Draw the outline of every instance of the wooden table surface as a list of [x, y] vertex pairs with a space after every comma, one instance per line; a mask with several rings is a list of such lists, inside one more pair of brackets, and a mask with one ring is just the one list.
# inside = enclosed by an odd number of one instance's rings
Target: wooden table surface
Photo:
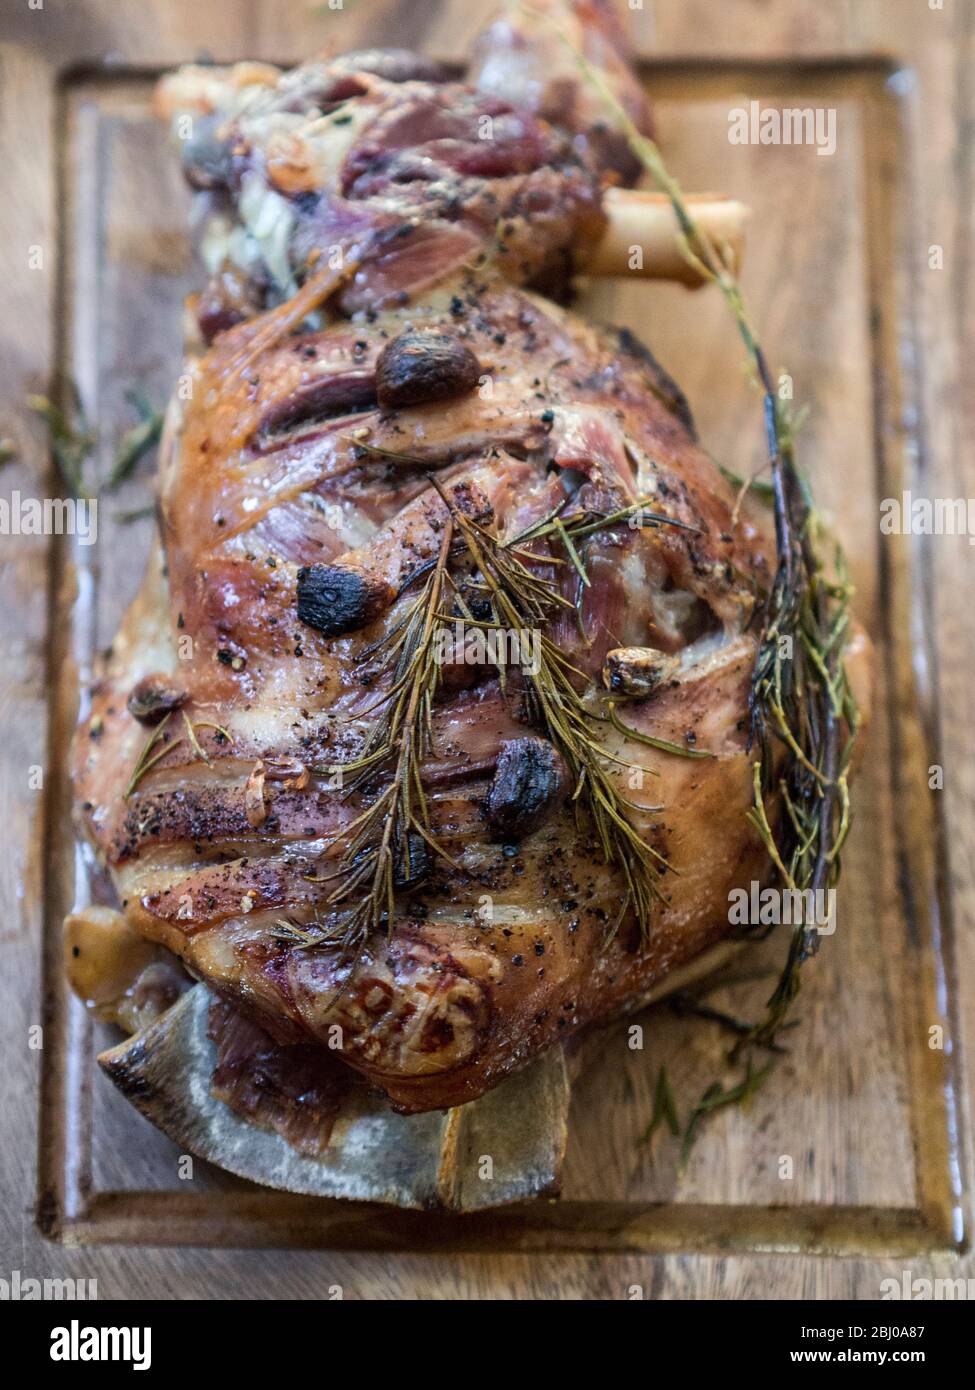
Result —
[[[0, 864], [0, 1127], [0, 1276], [96, 1278], [100, 1297], [323, 1297], [337, 1285], [348, 1298], [624, 1298], [636, 1287], [647, 1297], [794, 1298], [877, 1297], [884, 1277], [975, 1276], [975, 1258], [965, 1253], [888, 1257], [682, 1252], [677, 1237], [665, 1254], [570, 1253], [384, 1254], [325, 1250], [204, 1248], [135, 1244], [72, 1246], [46, 1238], [55, 1222], [43, 1177], [55, 1162], [42, 1118], [55, 1090], [70, 1096], [71, 1078], [53, 1077], [45, 1062], [62, 1025], [56, 937], [50, 929], [52, 878], [68, 852], [50, 752], [57, 742], [52, 699], [67, 676], [64, 643], [58, 640], [64, 596], [50, 593], [49, 574], [76, 581], [52, 556], [58, 537], [0, 537], [0, 801], [6, 821]], [[891, 422], [874, 401], [875, 449], [919, 440], [925, 495], [955, 499], [975, 495], [975, 364], [966, 348], [975, 338], [972, 280], [975, 6], [968, 0], [645, 0], [631, 14], [640, 54], [663, 64], [669, 88], [680, 84], [682, 71], [789, 73], [792, 61], [820, 62], [833, 82], [887, 60], [906, 116], [910, 304], [920, 352], [899, 365], [917, 393], [911, 417]], [[44, 495], [51, 473], [42, 429], [21, 408], [26, 393], [44, 389], [65, 343], [60, 311], [65, 243], [58, 171], [66, 149], [64, 82], [83, 82], [107, 60], [119, 74], [176, 64], [206, 52], [219, 61], [248, 56], [289, 61], [334, 40], [340, 49], [393, 41], [447, 57], [462, 56], [491, 5], [470, 0], [347, 0], [340, 11], [295, 0], [45, 0], [41, 10], [8, 4], [0, 21], [0, 149], [7, 191], [0, 215], [3, 375], [0, 385], [0, 435], [12, 437], [19, 455], [3, 469], [0, 494]], [[953, 1060], [975, 1055], [975, 750], [969, 719], [975, 663], [975, 550], [961, 537], [939, 537], [926, 551], [931, 594], [912, 609], [917, 649], [926, 653], [921, 683], [934, 689], [944, 783], [931, 824], [944, 841], [923, 848], [942, 875], [951, 930], [948, 991]], [[772, 314], [776, 349], [834, 330], [843, 317], [847, 262], [836, 251], [837, 282], [823, 278], [822, 311], [799, 323]], [[865, 341], [845, 333], [831, 388], [870, 439], [870, 394], [858, 389]], [[956, 1094], [965, 1231], [972, 1230], [971, 1087]], [[751, 256], [771, 237], [786, 276], [803, 207], [782, 208], [784, 233], [778, 240], [768, 215], [752, 233]], [[896, 1205], [897, 1178], [884, 1189], [882, 1153], [865, 1184]], [[884, 1063], [868, 1054], [843, 1063], [864, 1078]], [[774, 306], [774, 270], [765, 266], [765, 301]], [[834, 476], [828, 500], [834, 513], [845, 510]], [[871, 744], [871, 757], [890, 755], [882, 738]], [[863, 551], [878, 549], [874, 519]], [[891, 1153], [891, 1172], [907, 1158]]]

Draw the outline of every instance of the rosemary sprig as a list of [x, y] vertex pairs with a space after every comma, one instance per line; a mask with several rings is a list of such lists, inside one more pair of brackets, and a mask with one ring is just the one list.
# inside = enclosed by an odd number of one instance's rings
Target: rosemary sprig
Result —
[[203, 762], [210, 766], [212, 762], [200, 742], [196, 731], [197, 727], [190, 719], [185, 710], [181, 712], [188, 739], [194, 754]]
[[189, 743], [195, 755], [208, 766], [212, 765], [212, 760], [200, 742], [196, 731], [201, 728], [209, 728], [215, 730], [220, 742], [229, 744], [232, 740], [229, 732], [220, 724], [207, 720], [200, 720], [192, 721], [184, 710], [181, 713]]
[[[554, 27], [572, 52], [586, 81], [597, 90], [639, 160], [668, 198], [678, 223], [682, 251], [703, 277], [717, 285], [731, 311], [762, 396], [776, 534], [777, 570], [764, 607], [762, 636], [753, 674], [750, 702], [750, 746], [758, 745], [754, 804], [749, 818], [763, 839], [781, 880], [788, 886], [816, 892], [835, 882], [839, 872], [839, 853], [849, 827], [848, 770], [859, 719], [842, 658], [851, 592], [841, 551], [836, 552], [837, 582], [829, 580], [820, 551], [819, 522], [807, 487], [794, 462], [794, 436], [799, 423], [778, 403], [767, 361], [748, 316], [728, 248], [715, 242], [700, 229], [654, 142], [637, 129], [598, 68], [579, 51], [557, 22], [525, 5], [526, 10]], [[819, 946], [815, 925], [798, 925], [793, 935], [784, 968], [761, 1021], [740, 1038], [731, 1058], [746, 1052], [746, 1078], [738, 1088], [709, 1088], [693, 1113], [685, 1143], [688, 1149], [698, 1122], [709, 1111], [749, 1095], [766, 1076], [771, 1064], [753, 1074], [749, 1048], [773, 1045], [799, 989], [799, 970]], [[778, 792], [787, 814], [769, 816], [769, 803]]]
[[141, 751], [123, 795], [123, 800], [128, 800], [142, 779], [151, 769], [158, 762], [172, 749], [181, 744], [183, 740], [179, 738], [172, 742], [165, 742], [163, 736], [172, 714], [171, 710], [152, 731]]
[[[635, 500], [609, 513], [582, 511], [563, 521], [563, 515], [572, 500], [567, 497], [551, 512], [504, 543], [504, 549], [518, 548], [530, 541], [545, 539], [554, 533], [560, 536], [567, 533], [572, 544], [618, 523], [630, 523], [631, 518], [637, 516], [640, 529], [654, 529], [664, 524], [700, 535], [700, 528], [677, 518], [649, 509], [650, 497]], [[542, 562], [542, 556], [531, 557], [536, 562]]]
[[388, 633], [383, 656], [393, 664], [391, 688], [376, 702], [382, 709], [357, 759], [325, 769], [330, 774], [352, 779], [343, 786], [346, 795], [363, 789], [385, 771], [389, 782], [343, 832], [346, 843], [342, 862], [335, 876], [337, 885], [325, 901], [337, 909], [354, 897], [358, 900], [331, 931], [323, 931], [318, 944], [340, 945], [345, 953], [359, 952], [369, 933], [385, 923], [390, 932], [394, 921], [394, 901], [397, 888], [407, 887], [422, 876], [429, 847], [445, 857], [432, 832], [421, 776], [422, 761], [432, 750], [432, 708], [440, 677], [435, 645], [453, 535], [453, 521], [445, 523], [436, 563], [405, 618]]
[[90, 496], [87, 487], [86, 474], [87, 466], [96, 443], [96, 437], [88, 423], [77, 387], [73, 382], [69, 382], [66, 389], [67, 403], [65, 409], [45, 395], [29, 395], [26, 402], [29, 409], [43, 418], [47, 424], [50, 449], [63, 482], [73, 496], [84, 498]]
[[[98, 434], [88, 422], [77, 386], [70, 380], [66, 388], [67, 405], [63, 407], [45, 395], [29, 395], [26, 402], [29, 409], [43, 418], [47, 423], [50, 449], [63, 482], [73, 496], [85, 498], [93, 495], [86, 476], [87, 468], [98, 441]], [[115, 491], [133, 472], [141, 458], [158, 442], [162, 427], [162, 415], [151, 406], [141, 389], [133, 388], [126, 395], [140, 417], [137, 424], [122, 437], [104, 490]]]
[[772, 484], [758, 476], [744, 477], [713, 458], [712, 460], [722, 475], [736, 490], [740, 495], [750, 490], [763, 500], [768, 501], [774, 499], [774, 489]]
[[[736, 1037], [744, 1037], [752, 1033], [754, 1026], [751, 1022], [739, 1018], [705, 1003], [686, 990], [681, 990], [668, 997], [666, 1002], [672, 1011], [679, 1017], [690, 1016], [716, 1023]], [[782, 1052], [786, 1050], [781, 1044], [771, 1040], [767, 1045], [769, 1051]], [[797, 1025], [796, 1019], [783, 1024], [783, 1028], [791, 1028]]]
[[163, 419], [162, 413], [153, 408], [141, 388], [134, 388], [126, 393], [126, 398], [134, 408], [139, 418], [137, 423], [121, 439], [107, 483], [107, 489], [112, 492], [131, 476], [141, 459], [157, 445], [161, 434]]
[[[621, 762], [591, 736], [593, 712], [577, 690], [572, 676], [580, 675], [543, 631], [561, 606], [572, 607], [548, 579], [540, 577], [515, 552], [514, 544], [505, 545], [492, 530], [462, 514], [432, 478], [450, 512], [491, 598], [495, 627], [510, 631], [539, 630], [538, 672], [523, 671], [528, 721], [546, 735], [562, 755], [575, 788], [572, 799], [581, 815], [586, 814], [605, 862], [620, 869], [626, 886], [621, 910], [608, 938], [612, 940], [631, 907], [645, 941], [650, 933], [654, 904], [662, 899], [659, 879], [669, 866], [633, 825], [627, 812], [660, 809], [635, 806], [620, 794], [617, 781], [606, 762]], [[638, 503], [602, 519], [603, 525], [630, 515]], [[524, 534], [515, 539], [520, 546], [526, 539]]]
[[617, 714], [615, 701], [607, 701], [608, 718], [613, 727], [626, 737], [656, 750], [691, 759], [706, 759], [716, 756], [708, 750], [692, 748], [653, 736], [648, 735], [623, 723]]
[[212, 728], [217, 734], [220, 741], [227, 743], [232, 742], [232, 737], [228, 730], [221, 724], [211, 721], [197, 719], [194, 725], [195, 728]]
[[[359, 661], [378, 660], [392, 670], [389, 687], [361, 716], [380, 712], [359, 755], [349, 762], [318, 769], [329, 776], [342, 775], [344, 795], [371, 791], [378, 779], [387, 778], [367, 807], [342, 831], [343, 853], [335, 872], [309, 881], [335, 884], [325, 904], [341, 913], [334, 927], [324, 927], [314, 943], [357, 953], [370, 932], [384, 924], [391, 930], [396, 890], [410, 887], [424, 873], [430, 849], [459, 869], [441, 847], [432, 829], [422, 783], [422, 764], [432, 751], [432, 711], [440, 680], [436, 654], [438, 633], [458, 621], [480, 629], [539, 633], [539, 670], [523, 672], [527, 720], [550, 738], [565, 759], [574, 787], [573, 801], [580, 817], [587, 816], [605, 861], [621, 869], [627, 889], [610, 940], [632, 907], [644, 938], [649, 933], [653, 907], [660, 897], [659, 880], [668, 865], [633, 826], [627, 812], [651, 813], [662, 808], [634, 806], [621, 795], [610, 765], [631, 766], [591, 736], [593, 718], [611, 720], [619, 733], [667, 752], [696, 757], [710, 755], [655, 740], [627, 728], [613, 713], [601, 716], [575, 686], [586, 678], [543, 632], [561, 608], [574, 607], [553, 582], [536, 571], [559, 559], [525, 550], [531, 542], [554, 537], [584, 580], [586, 566], [575, 542], [629, 518], [646, 504], [643, 498], [605, 515], [586, 510], [563, 520], [567, 502], [523, 532], [504, 541], [489, 524], [461, 510], [432, 474], [427, 475], [449, 514], [435, 562], [425, 562], [401, 588], [401, 595], [423, 578], [422, 590], [383, 637], [360, 653]], [[473, 572], [466, 582], [491, 600], [491, 620], [474, 619], [449, 565], [465, 553]], [[497, 668], [503, 692], [506, 688], [506, 666], [500, 659]], [[448, 586], [462, 615], [447, 610]], [[679, 524], [661, 514], [654, 524]]]
[[430, 461], [422, 461], [413, 456], [372, 444], [366, 439], [361, 439], [349, 434], [340, 434], [336, 437], [362, 453], [396, 463], [404, 464], [413, 467], [430, 468]]
[[654, 1095], [653, 1107], [650, 1121], [641, 1138], [642, 1142], [649, 1142], [661, 1124], [665, 1123], [672, 1136], [676, 1138], [680, 1133], [680, 1125], [676, 1103], [666, 1067], [661, 1065], [658, 1074]]
[[156, 504], [148, 504], [137, 508], [118, 512], [114, 514], [114, 519], [121, 525], [131, 525], [139, 521], [153, 517], [156, 513]]
[[299, 950], [317, 946], [321, 943], [321, 937], [303, 927], [283, 918], [277, 920], [274, 927], [274, 934], [275, 938], [285, 942]]
[[562, 520], [557, 517], [553, 524], [559, 538], [580, 578], [582, 584], [586, 587], [591, 587], [591, 582], [570, 534]]
[[680, 1162], [682, 1166], [686, 1164], [696, 1138], [700, 1124], [705, 1117], [717, 1110], [733, 1105], [742, 1104], [755, 1094], [774, 1067], [774, 1058], [769, 1060], [760, 1070], [754, 1071], [751, 1054], [746, 1058], [746, 1070], [744, 1078], [738, 1083], [726, 1089], [718, 1082], [713, 1083], [703, 1094], [690, 1114], [683, 1136], [680, 1154]]
[[[837, 582], [828, 579], [816, 543], [817, 519], [802, 489], [804, 511], [794, 583], [773, 585], [751, 691], [751, 734], [760, 746], [754, 779], [754, 804], [749, 818], [764, 841], [785, 887], [817, 893], [834, 886], [840, 873], [840, 852], [850, 826], [848, 774], [860, 718], [841, 656], [852, 592], [841, 552], [836, 552]], [[751, 1045], [767, 1046], [783, 1026], [799, 989], [801, 965], [817, 951], [821, 937], [815, 922], [803, 922], [794, 928], [783, 972], [767, 1004], [766, 1015], [736, 1047], [734, 1055]], [[768, 807], [777, 794], [783, 808], [773, 832]]]

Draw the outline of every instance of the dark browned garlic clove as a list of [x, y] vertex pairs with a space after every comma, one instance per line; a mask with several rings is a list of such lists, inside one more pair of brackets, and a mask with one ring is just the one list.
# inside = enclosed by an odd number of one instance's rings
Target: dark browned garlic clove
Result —
[[297, 609], [299, 620], [317, 630], [327, 637], [336, 637], [363, 628], [376, 619], [393, 601], [396, 591], [383, 577], [350, 565], [317, 564], [299, 569], [297, 579]]
[[537, 829], [559, 805], [567, 793], [568, 773], [562, 757], [549, 741], [538, 737], [526, 737], [503, 742], [495, 774], [484, 804], [485, 819], [499, 838], [517, 840]]
[[182, 168], [188, 183], [196, 190], [210, 192], [228, 187], [233, 174], [233, 158], [231, 145], [228, 141], [219, 139], [213, 128], [186, 142], [182, 151]]
[[148, 725], [158, 724], [165, 716], [183, 705], [187, 699], [187, 692], [171, 684], [166, 676], [153, 674], [139, 680], [128, 697], [127, 706], [133, 717], [141, 723]]
[[478, 383], [481, 373], [480, 363], [471, 350], [456, 338], [447, 334], [432, 332], [407, 332], [389, 342], [381, 352], [376, 365], [376, 392], [379, 403], [384, 409], [397, 409], [459, 396], [472, 391]]
[[602, 672], [603, 684], [612, 692], [631, 697], [646, 698], [678, 672], [681, 663], [679, 658], [653, 648], [627, 647], [614, 649], [607, 653]]

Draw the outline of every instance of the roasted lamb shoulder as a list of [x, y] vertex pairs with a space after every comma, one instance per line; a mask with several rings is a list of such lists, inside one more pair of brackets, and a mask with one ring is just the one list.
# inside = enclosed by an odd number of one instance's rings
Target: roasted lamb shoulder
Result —
[[[599, 238], [605, 186], [632, 172], [594, 138], [586, 106], [576, 129], [413, 64], [372, 54], [280, 72], [260, 67], [185, 71], [163, 85], [159, 105], [171, 119], [198, 118], [184, 160], [195, 189], [210, 282], [195, 305], [199, 333], [168, 417], [160, 463], [161, 553], [116, 644], [75, 745], [75, 790], [85, 830], [111, 872], [129, 927], [173, 953], [222, 1000], [279, 1044], [329, 1047], [406, 1112], [465, 1104], [582, 1027], [636, 1007], [668, 975], [728, 933], [728, 891], [767, 875], [767, 851], [745, 817], [753, 796], [747, 703], [773, 554], [768, 538], [700, 447], [683, 394], [634, 336], [588, 324], [537, 291], [566, 295], [580, 252]], [[439, 657], [422, 681], [404, 659], [426, 623], [436, 628]], [[497, 566], [518, 564], [537, 606], [504, 607]], [[527, 638], [528, 659], [475, 644], [476, 634]], [[395, 789], [406, 760], [411, 813]], [[573, 739], [562, 737], [560, 708], [574, 710]], [[551, 703], [546, 679], [558, 671], [563, 702]]]

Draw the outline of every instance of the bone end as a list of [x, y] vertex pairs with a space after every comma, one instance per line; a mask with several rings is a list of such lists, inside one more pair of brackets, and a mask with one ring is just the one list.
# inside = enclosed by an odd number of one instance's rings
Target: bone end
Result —
[[[675, 213], [665, 195], [642, 190], [609, 189], [604, 197], [604, 208], [608, 221], [606, 232], [585, 269], [587, 274], [596, 277], [627, 277], [673, 280], [695, 288], [705, 282], [700, 273], [681, 251], [679, 229]], [[686, 201], [701, 230], [725, 256], [731, 268], [737, 270], [743, 255], [745, 228], [751, 210], [739, 201], [716, 194], [689, 195]]]

